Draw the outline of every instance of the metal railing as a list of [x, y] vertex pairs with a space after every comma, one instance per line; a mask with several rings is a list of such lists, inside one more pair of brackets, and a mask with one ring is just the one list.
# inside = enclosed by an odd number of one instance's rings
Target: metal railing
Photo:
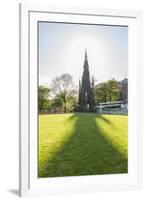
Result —
[[113, 114], [128, 114], [128, 100], [123, 100], [125, 101], [121, 101], [107, 102], [99, 103], [99, 105], [97, 107], [97, 111], [98, 113]]

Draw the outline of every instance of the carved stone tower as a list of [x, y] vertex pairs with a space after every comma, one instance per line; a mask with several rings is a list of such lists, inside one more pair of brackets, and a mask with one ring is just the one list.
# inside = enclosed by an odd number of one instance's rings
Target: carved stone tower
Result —
[[82, 81], [79, 81], [79, 111], [82, 112], [94, 112], [94, 105], [93, 88], [95, 86], [91, 86], [90, 79], [89, 67], [87, 55], [87, 51], [85, 49], [85, 57], [84, 61], [83, 70]]

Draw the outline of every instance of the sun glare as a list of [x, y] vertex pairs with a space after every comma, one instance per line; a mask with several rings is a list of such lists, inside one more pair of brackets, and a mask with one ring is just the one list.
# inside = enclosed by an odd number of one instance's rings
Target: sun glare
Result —
[[[91, 74], [92, 75], [97, 73], [97, 68], [98, 70], [99, 74], [103, 69], [106, 65], [107, 61], [108, 60], [104, 58], [108, 58], [108, 54], [110, 47], [107, 41], [105, 42], [104, 38], [101, 37], [103, 36], [95, 35], [83, 35], [85, 36], [76, 35], [76, 36], [70, 39], [66, 45], [65, 44], [61, 54], [64, 55], [65, 55], [66, 59], [65, 63], [62, 65], [66, 66], [66, 72], [71, 64], [73, 67], [74, 65], [73, 70], [75, 72], [72, 72], [74, 77], [76, 77], [77, 76], [73, 73], [78, 71], [78, 73], [81, 76], [83, 68], [80, 66], [82, 66], [84, 61], [85, 49], [87, 50], [88, 60], [90, 68]], [[99, 67], [96, 68], [96, 65], [97, 66]], [[91, 65], [95, 64], [94, 65], [94, 66]]]

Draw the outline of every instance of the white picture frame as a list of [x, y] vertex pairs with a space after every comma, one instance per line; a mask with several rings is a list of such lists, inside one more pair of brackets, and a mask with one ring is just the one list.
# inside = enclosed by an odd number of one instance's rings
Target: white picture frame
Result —
[[[142, 41], [141, 36], [142, 38], [142, 15], [140, 11], [110, 10], [91, 8], [78, 8], [33, 4], [19, 4], [19, 15], [20, 19], [19, 27], [20, 45], [19, 49], [20, 83], [20, 102], [20, 123], [19, 130], [20, 134], [19, 138], [20, 146], [19, 150], [20, 150], [19, 174], [20, 178], [19, 186], [20, 196], [32, 196], [56, 194], [83, 193], [90, 192], [105, 191], [128, 190], [139, 189], [142, 185], [142, 99], [142, 60], [141, 55]], [[129, 157], [128, 166], [128, 174], [106, 175], [84, 176], [53, 178], [37, 178], [37, 99], [37, 79], [38, 75], [37, 66], [37, 23], [39, 20], [48, 21], [48, 20], [62, 22], [74, 22], [106, 24], [111, 25], [127, 25], [129, 29], [129, 89], [129, 135], [129, 144], [128, 153]]]

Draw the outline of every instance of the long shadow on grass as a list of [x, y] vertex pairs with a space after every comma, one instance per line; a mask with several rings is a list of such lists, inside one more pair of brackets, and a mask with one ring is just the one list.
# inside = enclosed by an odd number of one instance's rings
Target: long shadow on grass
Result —
[[68, 122], [69, 123], [74, 119], [74, 128], [70, 138], [64, 143], [56, 153], [54, 153], [53, 158], [46, 163], [45, 167], [39, 170], [39, 177], [49, 177], [70, 176], [87, 175], [106, 174], [127, 173], [127, 169], [128, 165], [127, 159], [118, 149], [114, 147], [114, 145], [110, 143], [104, 135], [103, 129], [99, 125], [98, 121], [102, 121], [112, 127], [111, 121], [101, 115], [93, 114], [82, 114], [78, 113], [71, 116]]

